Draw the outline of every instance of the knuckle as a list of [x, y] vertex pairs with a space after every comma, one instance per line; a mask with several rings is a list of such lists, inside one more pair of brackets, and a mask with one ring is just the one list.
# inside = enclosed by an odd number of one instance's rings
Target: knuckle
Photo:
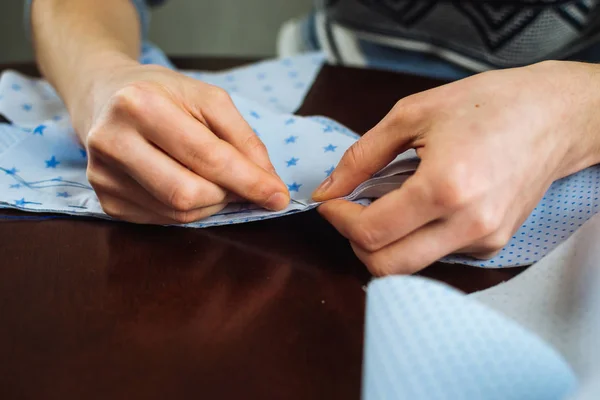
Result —
[[423, 261], [416, 256], [412, 257], [410, 255], [406, 254], [399, 258], [398, 255], [391, 252], [380, 251], [372, 252], [367, 252], [361, 249], [357, 254], [359, 255], [361, 260], [373, 275], [380, 277], [397, 274], [411, 274], [426, 266]]
[[416, 94], [404, 98], [398, 101], [394, 106], [390, 114], [391, 120], [394, 124], [412, 125], [410, 124], [423, 120], [425, 112], [422, 99], [420, 94]]
[[262, 141], [255, 135], [249, 135], [244, 141], [243, 146], [248, 149], [254, 152], [266, 153], [267, 151], [266, 147]]
[[352, 241], [362, 248], [370, 252], [373, 252], [377, 250], [381, 247], [378, 238], [377, 238], [374, 230], [366, 225], [364, 222], [360, 221], [351, 226], [349, 234]]
[[195, 208], [196, 198], [197, 198], [195, 190], [190, 188], [185, 185], [180, 184], [176, 184], [172, 188], [168, 197], [168, 205], [176, 211], [176, 212], [183, 213], [189, 212]]
[[511, 238], [511, 234], [500, 230], [485, 238], [482, 242], [482, 253], [492, 255], [501, 250], [508, 244]]
[[381, 277], [390, 275], [398, 273], [397, 264], [393, 260], [393, 259], [382, 254], [377, 252], [375, 253], [371, 253], [362, 259], [363, 261], [371, 273], [376, 276]]
[[111, 140], [109, 133], [104, 129], [100, 127], [93, 127], [89, 132], [86, 139], [86, 142], [88, 150], [91, 154], [97, 154], [95, 153], [105, 154], [109, 152], [113, 146], [110, 145]]
[[232, 104], [232, 100], [227, 91], [219, 87], [215, 86], [211, 86], [208, 90], [208, 95], [212, 102], [218, 105]]
[[144, 105], [146, 104], [149, 94], [149, 90], [139, 83], [131, 83], [115, 92], [110, 101], [109, 108], [112, 114], [131, 116], [136, 116], [141, 114], [145, 108]]
[[92, 129], [88, 135], [86, 143], [90, 159], [96, 157], [118, 161], [123, 161], [136, 151], [137, 143], [133, 136], [124, 131], [119, 133], [117, 129], [106, 127], [97, 127]]
[[231, 153], [225, 150], [217, 143], [207, 143], [200, 147], [192, 146], [188, 146], [186, 150], [187, 154], [187, 157], [192, 165], [204, 172], [211, 172], [214, 174], [220, 174], [230, 166], [231, 160]]
[[101, 176], [101, 175], [96, 172], [95, 170], [88, 168], [86, 172], [86, 176], [88, 181], [92, 187], [93, 187], [96, 192], [100, 191], [103, 187], [104, 181]]
[[100, 198], [100, 204], [103, 211], [108, 215], [114, 218], [123, 219], [124, 215], [123, 209], [114, 200], [105, 198], [104, 199]]
[[259, 178], [258, 179], [254, 179], [247, 183], [247, 185], [244, 189], [245, 196], [244, 197], [250, 200], [253, 200], [259, 203], [266, 202], [271, 195], [281, 190], [275, 186], [270, 183], [265, 182]]
[[358, 167], [364, 165], [363, 160], [365, 160], [365, 154], [364, 147], [361, 141], [358, 141], [351, 145], [345, 153], [342, 159], [342, 165], [349, 168], [350, 170], [354, 170]]
[[502, 221], [501, 214], [490, 207], [479, 207], [471, 211], [470, 223], [471, 227], [470, 232], [473, 237], [481, 238], [490, 236], [490, 243], [497, 241], [502, 241], [499, 239], [504, 239], [504, 235], [499, 232]]
[[195, 221], [194, 216], [191, 212], [187, 211], [173, 211], [169, 217], [173, 220], [177, 222], [177, 223], [184, 224], [190, 223]]
[[434, 177], [431, 187], [435, 188], [432, 192], [432, 199], [433, 203], [439, 206], [443, 209], [452, 210], [458, 210], [468, 205], [473, 198], [472, 192], [466, 183], [467, 181], [463, 172], [457, 168], [452, 168], [445, 172], [438, 173], [438, 177]]

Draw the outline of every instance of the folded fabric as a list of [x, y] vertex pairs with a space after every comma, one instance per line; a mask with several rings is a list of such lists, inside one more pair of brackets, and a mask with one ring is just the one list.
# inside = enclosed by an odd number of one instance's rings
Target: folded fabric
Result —
[[[0, 124], [0, 174], [0, 187], [7, 188], [0, 193], [0, 205], [29, 211], [56, 212], [107, 218], [86, 178], [86, 153], [78, 144], [72, 130], [58, 121], [46, 120], [31, 131], [6, 124]], [[234, 100], [239, 110], [250, 119], [254, 129], [267, 146], [273, 163], [279, 175], [288, 186], [292, 199], [288, 208], [281, 212], [271, 212], [250, 204], [232, 204], [221, 212], [200, 222], [186, 225], [192, 227], [204, 227], [230, 224], [270, 218], [313, 208], [317, 205], [311, 198], [311, 193], [327, 177], [344, 152], [357, 138], [334, 122], [323, 119], [317, 120], [276, 114], [234, 96]], [[392, 176], [379, 176], [362, 184], [347, 198], [353, 200], [381, 195], [382, 187], [392, 190], [398, 187], [408, 176], [396, 173], [403, 168], [391, 170]], [[401, 166], [405, 163], [412, 165], [412, 161], [400, 159], [395, 165]], [[22, 81], [23, 77], [16, 76]]]
[[[308, 210], [316, 206], [309, 195], [337, 164], [343, 153], [358, 137], [354, 132], [334, 121], [322, 116], [299, 117], [292, 114], [301, 104], [323, 63], [323, 55], [317, 52], [292, 58], [263, 62], [222, 72], [184, 72], [190, 76], [224, 88], [229, 91], [240, 112], [265, 143], [277, 171], [290, 190], [292, 202], [284, 212], [272, 213], [249, 204], [233, 204], [214, 217], [186, 226], [203, 227], [260, 220]], [[0, 206], [30, 211], [63, 213], [107, 218], [85, 176], [86, 160], [85, 150], [78, 145], [65, 107], [52, 87], [44, 80], [32, 79], [7, 70], [0, 78], [0, 111], [11, 123], [0, 126]], [[595, 166], [554, 183], [541, 201], [507, 246], [493, 260], [481, 261], [459, 256], [448, 257], [444, 261], [487, 267], [528, 265], [540, 259], [567, 238], [599, 209], [600, 166]], [[413, 151], [399, 157], [393, 167], [399, 169], [383, 180], [380, 175], [363, 184], [348, 198], [366, 205], [371, 197], [378, 197], [398, 187], [418, 166]], [[146, 44], [140, 61], [174, 68], [158, 48]]]
[[600, 398], [600, 260], [600, 214], [589, 221], [575, 234], [528, 270], [507, 282], [468, 296], [441, 283], [418, 277], [397, 277], [375, 280], [368, 286], [367, 297], [363, 382], [363, 400], [381, 399], [557, 399], [590, 400]]
[[473, 294], [470, 297], [493, 309], [537, 335], [556, 349], [569, 363], [578, 377], [582, 380], [600, 372], [600, 249], [600, 215], [596, 215], [567, 240], [540, 261], [516, 277], [495, 287]]
[[[219, 72], [205, 71], [181, 71], [191, 77], [222, 88], [229, 92], [251, 100], [274, 111], [284, 113], [293, 113], [300, 107], [306, 95], [325, 61], [325, 55], [321, 52], [310, 52], [293, 57], [259, 62], [253, 64]], [[142, 64], [160, 65], [167, 68], [175, 69], [175, 67], [159, 48], [147, 43], [143, 45], [140, 60]]]
[[577, 388], [577, 380], [571, 368], [560, 355], [545, 342], [509, 319], [470, 299], [460, 292], [440, 283], [419, 277], [392, 277], [376, 280], [369, 285], [367, 293], [366, 324], [363, 378], [363, 399], [460, 400], [464, 399], [533, 400], [565, 399]]

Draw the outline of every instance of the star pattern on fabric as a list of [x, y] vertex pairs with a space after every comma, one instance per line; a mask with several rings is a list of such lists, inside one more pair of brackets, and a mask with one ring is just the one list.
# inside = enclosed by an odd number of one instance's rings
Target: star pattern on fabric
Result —
[[43, 136], [44, 132], [47, 127], [47, 126], [42, 124], [38, 126], [33, 130], [33, 134], [35, 135], [38, 135]]
[[52, 156], [50, 160], [46, 160], [45, 162], [46, 164], [46, 168], [56, 168], [60, 163], [61, 162], [57, 160], [55, 156]]
[[20, 198], [22, 199], [16, 200], [15, 199], [14, 204], [21, 207], [27, 205], [41, 205], [41, 203], [27, 201], [25, 198]]
[[327, 145], [329, 146], [324, 147], [324, 151], [327, 153], [328, 152], [335, 152], [337, 147], [339, 146], [335, 146], [332, 144]]
[[[20, 139], [21, 130], [37, 137], [31, 141], [31, 151], [35, 157], [24, 165], [15, 159], [2, 158], [7, 168], [19, 165], [18, 169], [0, 169], [0, 177], [4, 176], [4, 182], [0, 182], [0, 200], [4, 191], [5, 204], [18, 208], [39, 200], [31, 193], [33, 189], [44, 195], [44, 209], [55, 209], [59, 212], [70, 212], [81, 207], [68, 203], [83, 190], [93, 191], [85, 177], [85, 161], [88, 155], [84, 147], [74, 144], [54, 151], [50, 138], [64, 141], [71, 132], [69, 117], [65, 109], [49, 110], [45, 100], [54, 102], [59, 99], [56, 94], [45, 82], [8, 74], [3, 76], [0, 96], [4, 96], [0, 109], [6, 108], [13, 118], [20, 118], [27, 121], [27, 127], [7, 127], [8, 131], [15, 130], [15, 137]], [[293, 115], [293, 110], [297, 109], [307, 89], [323, 61], [323, 56], [301, 56], [283, 60], [275, 60], [238, 71], [198, 73], [190, 72], [190, 76], [230, 91], [238, 90], [239, 99], [235, 98], [236, 105], [257, 135], [260, 133], [268, 146], [277, 146], [281, 149], [288, 145], [293, 152], [273, 154], [273, 162], [284, 168], [289, 164], [289, 172], [299, 177], [282, 177], [293, 193], [299, 190], [303, 192], [308, 182], [303, 181], [304, 169], [309, 167], [305, 152], [309, 151], [315, 155], [334, 138], [314, 141], [308, 140], [309, 136], [318, 136], [322, 127], [311, 122], [306, 126], [304, 118]], [[149, 64], [164, 65], [160, 51], [144, 42], [140, 61]], [[266, 212], [258, 207], [253, 206], [248, 212], [247, 221], [264, 217], [251, 215]], [[331, 162], [321, 160], [312, 165], [315, 173], [326, 169]], [[304, 84], [304, 90], [294, 89], [299, 82]], [[19, 85], [20, 93], [11, 89], [12, 84]], [[222, 225], [221, 220], [210, 223], [214, 225]], [[64, 175], [64, 180], [57, 176], [58, 172]], [[10, 103], [3, 101], [10, 97]], [[304, 140], [299, 139], [301, 131]], [[94, 207], [98, 203], [94, 197]]]
[[288, 184], [288, 190], [291, 192], [299, 192], [299, 190], [302, 185], [295, 182], [291, 183], [293, 184]]
[[292, 135], [285, 139], [285, 143], [288, 144], [296, 143], [296, 141], [298, 138], [298, 136], [294, 136]]
[[325, 172], [326, 176], [328, 176], [329, 177], [335, 169], [335, 168], [336, 167], [332, 166], [327, 170]]
[[19, 171], [14, 167], [10, 169], [4, 169], [5, 174], [8, 175], [16, 175]]

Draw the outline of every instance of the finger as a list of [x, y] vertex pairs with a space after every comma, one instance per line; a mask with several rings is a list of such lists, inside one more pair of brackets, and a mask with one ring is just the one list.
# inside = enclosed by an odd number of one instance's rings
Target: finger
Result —
[[376, 251], [406, 236], [425, 225], [443, 216], [443, 209], [430, 200], [430, 196], [425, 188], [416, 177], [412, 177], [400, 188], [380, 198], [367, 207], [363, 207], [347, 201], [329, 201], [319, 207], [319, 212], [347, 238], [353, 242], [370, 251]]
[[229, 143], [252, 161], [267, 171], [275, 173], [275, 169], [270, 160], [266, 147], [237, 109], [229, 95], [224, 90], [217, 88], [212, 88], [215, 90], [214, 94], [202, 109], [197, 111], [202, 114], [210, 130], [223, 140]]
[[266, 171], [237, 150], [230, 144], [218, 138], [205, 126], [186, 112], [166, 98], [157, 96], [149, 100], [153, 109], [162, 111], [158, 113], [150, 113], [145, 119], [145, 124], [142, 128], [150, 141], [196, 173], [209, 181], [229, 190], [254, 203], [272, 210], [280, 210], [286, 208], [289, 202], [289, 194], [285, 185], [278, 177], [271, 173]]
[[221, 211], [227, 204], [233, 200], [231, 195], [227, 195], [222, 203], [185, 211], [176, 210], [167, 206], [159, 201], [151, 195], [132, 178], [117, 169], [102, 162], [95, 162], [94, 171], [94, 182], [93, 186], [97, 193], [102, 193], [105, 195], [116, 198], [124, 199], [142, 209], [150, 211], [154, 214], [166, 218], [174, 223], [183, 224], [199, 221]]
[[418, 135], [414, 116], [407, 115], [410, 111], [400, 101], [395, 108], [378, 124], [350, 147], [345, 153], [337, 167], [313, 194], [313, 200], [318, 201], [323, 201], [347, 195], [359, 185], [392, 161], [399, 154], [410, 148], [413, 140]]
[[453, 253], [456, 249], [466, 245], [460, 221], [454, 219], [450, 221], [441, 220], [433, 222], [402, 239], [386, 247], [375, 252], [368, 251], [353, 243], [352, 246], [357, 256], [375, 276], [382, 276], [396, 274], [412, 274], [432, 264], [447, 255]]
[[339, 233], [347, 239], [350, 240], [356, 239], [357, 234], [356, 233], [359, 219], [366, 207], [346, 200], [333, 200], [320, 205], [316, 210], [331, 224], [337, 229]]
[[[114, 218], [125, 221], [140, 224], [173, 225], [181, 224], [182, 222], [157, 214], [150, 210], [145, 209], [125, 199], [104, 194], [99, 197], [103, 209], [105, 213]], [[217, 206], [208, 207], [203, 210], [207, 215], [212, 215], [218, 213], [225, 205], [215, 205]]]
[[484, 261], [492, 259], [497, 256], [500, 252], [501, 251], [488, 252], [484, 252], [472, 251], [469, 250], [465, 251], [459, 251], [455, 253], [459, 254], [463, 254], [469, 256], [478, 260], [480, 260]]
[[488, 260], [493, 258], [498, 255], [507, 242], [503, 242], [498, 233], [494, 233], [483, 238], [463, 248], [457, 250], [455, 253], [469, 256], [481, 260]]
[[165, 225], [172, 224], [175, 222], [168, 218], [164, 217], [142, 208], [136, 204], [120, 198], [105, 194], [99, 193], [99, 198], [102, 208], [106, 214], [114, 218], [125, 221], [140, 224], [154, 224]]
[[[117, 166], [133, 179], [155, 198], [170, 208], [181, 211], [188, 211], [199, 208], [220, 204], [225, 201], [227, 194], [225, 190], [190, 171], [136, 134], [127, 134], [123, 133], [116, 144], [107, 148], [108, 144], [88, 144], [95, 147], [89, 162], [95, 163], [97, 157], [105, 163]], [[101, 178], [94, 174], [94, 163], [88, 169], [88, 178], [93, 185], [95, 180]]]

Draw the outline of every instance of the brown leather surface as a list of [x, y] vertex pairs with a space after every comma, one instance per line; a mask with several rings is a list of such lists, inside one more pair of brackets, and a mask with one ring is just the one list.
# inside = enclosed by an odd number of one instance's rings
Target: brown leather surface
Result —
[[[0, 221], [0, 399], [359, 399], [361, 367], [365, 293], [363, 287], [371, 278], [345, 240], [313, 211], [275, 220], [209, 229], [143, 226], [85, 219], [62, 219], [43, 221]], [[399, 98], [442, 83], [406, 75], [325, 66], [299, 113], [329, 115], [361, 133], [376, 123]], [[519, 273], [523, 269], [487, 270], [438, 263], [421, 273], [469, 292], [492, 286]], [[182, 59], [176, 61], [185, 68], [217, 69], [239, 64], [242, 60]], [[36, 70], [30, 66], [10, 66], [32, 74]], [[6, 210], [3, 215], [25, 215]]]

